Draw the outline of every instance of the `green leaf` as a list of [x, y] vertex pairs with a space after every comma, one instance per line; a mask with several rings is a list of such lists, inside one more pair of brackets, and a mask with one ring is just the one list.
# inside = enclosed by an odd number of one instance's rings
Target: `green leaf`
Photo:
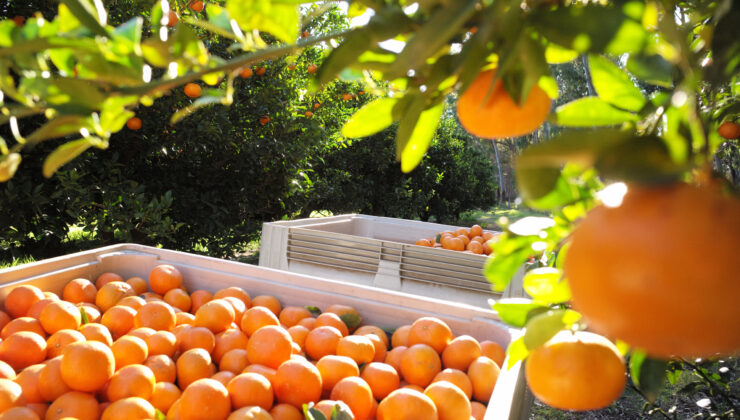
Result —
[[[484, 265], [484, 274], [493, 287], [493, 291], [503, 291], [517, 272], [528, 258], [532, 251], [526, 247], [519, 247], [515, 250], [508, 253], [496, 253], [495, 249]], [[525, 242], [531, 246], [531, 240]]]
[[101, 36], [107, 38], [111, 37], [108, 32], [102, 25], [99, 14], [104, 14], [106, 10], [99, 10], [87, 0], [60, 0], [60, 2], [68, 7], [70, 12], [76, 17], [78, 21], [86, 27], [97, 36]]
[[601, 153], [594, 165], [604, 179], [626, 181], [655, 182], [665, 182], [677, 180], [681, 177], [686, 168], [684, 165], [675, 163], [670, 154], [665, 142], [656, 137], [650, 136], [634, 137], [628, 141], [609, 148], [607, 152]]
[[346, 313], [341, 315], [340, 314], [340, 319], [344, 322], [350, 331], [351, 331], [358, 327], [362, 322], [362, 317], [356, 314], [352, 313]]
[[667, 88], [673, 87], [673, 73], [674, 69], [672, 65], [660, 55], [633, 55], [629, 56], [626, 66], [627, 70], [643, 81], [655, 85]]
[[166, 420], [166, 416], [165, 413], [164, 413], [158, 409], [155, 409], [155, 414], [156, 420]]
[[88, 137], [68, 142], [60, 146], [48, 155], [43, 164], [42, 173], [46, 178], [50, 178], [56, 171], [60, 167], [69, 162], [92, 146], [95, 146], [100, 148], [104, 148], [108, 145], [100, 139], [95, 137]]
[[331, 420], [353, 420], [354, 418], [353, 414], [351, 410], [347, 404], [342, 401], [337, 401], [333, 408], [330, 416]]
[[396, 139], [396, 159], [400, 161], [404, 150], [416, 127], [421, 114], [426, 108], [426, 96], [418, 92], [418, 94], [408, 95], [402, 98], [394, 107], [392, 113], [395, 119], [397, 115], [400, 120], [397, 130]]
[[635, 385], [647, 400], [651, 403], [655, 402], [662, 388], [666, 377], [667, 361], [649, 358], [644, 352], [638, 351], [633, 351], [629, 361], [629, 367], [631, 378]]
[[602, 56], [596, 55], [591, 55], [588, 61], [594, 87], [599, 97], [610, 104], [622, 109], [637, 112], [644, 106], [647, 100], [643, 95], [639, 88], [634, 85], [628, 74], [614, 64], [608, 59]]
[[533, 317], [526, 325], [524, 334], [522, 338], [525, 345], [530, 351], [542, 346], [556, 334], [567, 327], [574, 322], [572, 318], [579, 319], [574, 316], [575, 311], [560, 309], [557, 310], [551, 310]]
[[58, 13], [56, 19], [60, 33], [68, 33], [73, 31], [81, 27], [82, 25], [78, 19], [74, 15], [70, 10], [64, 3], [60, 3], [58, 7]]
[[535, 200], [545, 196], [554, 190], [560, 178], [560, 169], [548, 167], [542, 168], [527, 168], [515, 166], [516, 175], [515, 178], [520, 192], [525, 200]]
[[617, 56], [626, 53], [630, 53], [642, 51], [646, 44], [648, 37], [647, 33], [641, 24], [632, 20], [625, 20], [616, 33], [609, 44], [605, 48], [606, 53]]
[[584, 97], [560, 106], [556, 110], [554, 121], [557, 124], [563, 126], [582, 127], [612, 126], [621, 124], [626, 122], [637, 121], [638, 117], [636, 114], [618, 109], [614, 107], [604, 100], [598, 97]]
[[321, 314], [322, 313], [320, 309], [316, 306], [305, 306], [305, 308], [309, 310], [312, 314], [313, 316], [317, 316]]
[[570, 49], [564, 48], [556, 44], [551, 44], [547, 45], [545, 52], [545, 58], [548, 64], [560, 64], [572, 61], [579, 56], [578, 52]]
[[421, 162], [431, 143], [435, 133], [444, 109], [444, 103], [442, 102], [422, 112], [408, 141], [401, 154], [401, 168], [404, 173], [412, 171]]
[[99, 91], [95, 85], [85, 80], [58, 77], [53, 79], [33, 78], [23, 78], [19, 87], [19, 92], [34, 94], [50, 105], [54, 107], [63, 114], [89, 114], [98, 109], [104, 99], [104, 95]]
[[378, 133], [391, 125], [394, 121], [392, 111], [398, 100], [391, 98], [380, 98], [369, 103], [356, 112], [352, 116], [342, 128], [342, 135], [349, 138], [357, 138], [366, 137]]
[[226, 8], [230, 15], [245, 32], [255, 30], [267, 32], [284, 42], [289, 43], [294, 43], [299, 27], [300, 19], [298, 5], [294, 4], [284, 4], [277, 1], [269, 0], [228, 0], [226, 4]]
[[507, 349], [507, 354], [508, 358], [507, 369], [511, 368], [518, 362], [525, 359], [529, 355], [529, 350], [524, 343], [523, 337], [521, 337], [516, 340], [510, 343]]
[[567, 302], [571, 297], [570, 290], [567, 281], [562, 279], [562, 272], [555, 268], [543, 267], [531, 270], [524, 276], [523, 283], [523, 288], [528, 294], [534, 298], [535, 302], [539, 302], [547, 304], [557, 304]]
[[547, 310], [547, 307], [528, 299], [522, 298], [509, 298], [507, 299], [500, 299], [493, 304], [492, 308], [505, 323], [514, 327], [521, 328], [525, 325], [530, 318]]
[[89, 127], [89, 122], [88, 118], [74, 115], [68, 116], [61, 116], [49, 121], [29, 135], [26, 140], [31, 144], [37, 143], [44, 140], [61, 137], [77, 133], [79, 133], [81, 129]]
[[314, 404], [315, 403], [311, 402], [307, 404], [303, 404], [302, 408], [305, 416], [306, 420], [327, 420], [323, 413], [318, 410], [319, 409], [314, 408]]

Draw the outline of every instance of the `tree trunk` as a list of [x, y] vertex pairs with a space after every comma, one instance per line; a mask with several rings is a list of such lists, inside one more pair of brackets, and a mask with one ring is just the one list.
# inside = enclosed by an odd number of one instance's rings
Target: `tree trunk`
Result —
[[584, 75], [586, 80], [586, 84], [589, 96], [597, 96], [597, 95], [593, 86], [592, 80], [589, 67], [588, 58], [586, 54], [581, 55], [581, 59], [584, 70]]
[[[502, 172], [501, 165], [498, 148], [496, 140], [492, 140], [492, 143], [494, 151], [498, 170], [498, 174], [500, 190], [499, 194], [501, 202], [503, 199], [506, 195], [506, 190]], [[508, 196], [506, 199], [508, 206]]]

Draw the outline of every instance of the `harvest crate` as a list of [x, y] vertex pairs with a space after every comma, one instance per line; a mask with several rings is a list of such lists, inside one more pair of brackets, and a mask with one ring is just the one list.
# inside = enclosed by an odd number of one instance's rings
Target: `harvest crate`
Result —
[[[363, 317], [366, 324], [395, 328], [423, 316], [436, 316], [448, 323], [456, 335], [468, 334], [480, 340], [493, 340], [505, 346], [519, 335], [520, 331], [504, 326], [492, 311], [468, 305], [458, 304], [391, 291], [287, 272], [225, 260], [132, 244], [121, 244], [0, 270], [0, 301], [3, 301], [12, 288], [21, 284], [33, 284], [44, 290], [60, 294], [66, 282], [78, 277], [95, 278], [103, 272], [114, 271], [126, 278], [133, 276], [147, 277], [149, 272], [158, 264], [172, 264], [182, 272], [184, 285], [189, 289], [206, 289], [212, 291], [231, 286], [240, 286], [252, 295], [269, 294], [276, 296], [283, 305], [314, 305], [323, 309], [333, 303], [350, 305], [356, 308]], [[527, 390], [521, 363], [517, 363], [510, 370], [502, 370], [490, 402], [485, 419], [526, 419], [533, 401]]]
[[437, 233], [448, 230], [453, 231], [460, 227], [418, 221], [356, 214], [263, 223], [259, 265], [267, 267], [330, 278], [363, 285], [372, 286], [429, 297], [434, 297], [489, 308], [488, 299], [492, 298], [524, 296], [520, 275], [513, 280], [503, 293], [495, 293], [482, 273], [487, 256], [414, 245], [418, 239], [434, 237]]

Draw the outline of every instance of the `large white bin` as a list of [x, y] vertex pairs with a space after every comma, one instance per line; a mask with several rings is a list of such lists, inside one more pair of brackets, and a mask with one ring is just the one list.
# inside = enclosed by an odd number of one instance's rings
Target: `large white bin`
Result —
[[[456, 335], [468, 334], [480, 340], [493, 340], [505, 346], [519, 336], [520, 332], [501, 323], [494, 312], [469, 305], [454, 303], [369, 287], [186, 253], [132, 244], [121, 244], [73, 254], [0, 270], [0, 302], [16, 285], [33, 284], [44, 290], [60, 294], [66, 282], [78, 277], [95, 278], [103, 272], [112, 271], [125, 277], [140, 276], [145, 278], [157, 264], [172, 264], [182, 272], [185, 286], [189, 289], [206, 289], [212, 291], [231, 286], [243, 287], [250, 295], [269, 294], [276, 296], [283, 305], [314, 305], [324, 309], [332, 303], [348, 304], [357, 309], [367, 324], [394, 328], [411, 322], [420, 316], [436, 316], [448, 323]], [[485, 419], [527, 419], [533, 399], [527, 389], [521, 362], [510, 369], [502, 371], [489, 404]]]
[[443, 249], [418, 246], [414, 244], [418, 239], [433, 237], [441, 231], [453, 231], [459, 227], [419, 221], [354, 214], [336, 216], [263, 223], [259, 265], [267, 267], [330, 278], [362, 285], [372, 286], [429, 297], [434, 297], [489, 308], [488, 299], [492, 298], [524, 296], [520, 274], [503, 293], [495, 293], [482, 273], [487, 256]]

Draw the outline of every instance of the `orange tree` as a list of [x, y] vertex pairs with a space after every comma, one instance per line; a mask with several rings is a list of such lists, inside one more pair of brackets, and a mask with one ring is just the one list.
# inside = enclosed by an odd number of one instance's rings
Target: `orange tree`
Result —
[[[396, 157], [405, 173], [416, 167], [425, 155], [443, 111], [444, 98], [455, 90], [481, 104], [457, 109], [462, 122], [473, 120], [478, 134], [493, 138], [532, 131], [546, 118], [567, 129], [554, 140], [526, 150], [517, 161], [517, 179], [523, 199], [532, 207], [553, 211], [553, 218], [528, 219], [510, 225], [497, 242], [486, 270], [495, 288], [502, 288], [531, 255], [539, 257], [524, 277], [525, 288], [533, 298], [525, 302], [495, 302], [494, 307], [506, 322], [525, 328], [523, 337], [509, 345], [511, 363], [530, 355], [540, 362], [560, 360], [546, 355], [563, 348], [589, 356], [597, 372], [618, 354], [609, 342], [558, 336], [560, 330], [592, 329], [631, 348], [630, 367], [633, 381], [649, 397], [662, 380], [667, 361], [734, 355], [740, 348], [737, 278], [731, 265], [738, 240], [737, 197], [719, 180], [712, 177], [710, 163], [713, 152], [735, 132], [719, 125], [737, 119], [740, 5], [730, 0], [628, 0], [595, 2], [538, 0], [389, 1], [357, 0], [348, 5], [351, 15], [373, 12], [366, 26], [302, 39], [298, 1], [282, 0], [208, 2], [203, 12], [188, 14], [183, 3], [158, 2], [152, 10], [146, 32], [140, 18], [112, 27], [99, 1], [63, 0], [55, 20], [29, 19], [21, 26], [10, 20], [0, 22], [0, 85], [4, 95], [2, 122], [7, 123], [13, 140], [1, 144], [0, 180], [12, 178], [28, 148], [48, 139], [78, 137], [53, 149], [41, 167], [45, 177], [90, 147], [107, 148], [111, 134], [122, 129], [138, 104], [148, 105], [164, 93], [199, 79], [212, 87], [193, 103], [172, 115], [175, 122], [201, 106], [234, 103], [235, 81], [242, 68], [320, 43], [331, 50], [316, 73], [317, 88], [339, 77], [366, 81], [368, 90], [388, 93], [359, 110], [342, 129], [346, 137], [364, 137], [380, 132], [396, 123]], [[593, 89], [591, 96], [566, 103], [544, 115], [543, 93], [553, 99], [558, 91], [547, 65], [571, 60], [585, 55]], [[232, 59], [209, 53], [195, 28], [201, 28], [235, 41], [230, 50], [243, 52]], [[29, 133], [20, 132], [19, 119], [43, 115], [46, 124]], [[406, 42], [400, 52], [390, 51], [378, 43], [390, 39]], [[512, 118], [509, 125], [479, 117], [486, 112], [493, 118]], [[712, 391], [725, 398], [727, 389], [713, 382]], [[170, 16], [171, 5], [181, 14], [175, 25]], [[378, 78], [390, 81], [387, 90], [372, 82]], [[731, 394], [726, 399], [731, 412], [738, 404]], [[266, 44], [261, 33], [269, 33], [277, 43]], [[595, 386], [614, 382], [595, 380], [580, 383]], [[307, 16], [319, 15], [323, 7], [316, 7]], [[563, 376], [577, 384], [577, 374]], [[593, 408], [572, 404], [563, 408]], [[481, 76], [491, 82], [475, 83]]]

